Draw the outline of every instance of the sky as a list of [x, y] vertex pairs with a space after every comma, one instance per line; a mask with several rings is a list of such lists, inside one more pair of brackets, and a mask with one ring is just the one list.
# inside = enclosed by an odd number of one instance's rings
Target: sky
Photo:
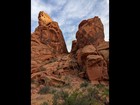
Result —
[[35, 29], [38, 25], [38, 15], [40, 11], [43, 11], [47, 13], [52, 19], [54, 21], [58, 22], [60, 28], [63, 34], [67, 47], [68, 51], [72, 50], [71, 49], [72, 44], [72, 40], [75, 40], [76, 38], [76, 33], [78, 30], [78, 26], [82, 20], [83, 20], [95, 17], [93, 16], [98, 16], [101, 20], [104, 26], [104, 28], [105, 40], [108, 41], [109, 39], [109, 0], [31, 0], [31, 32], [34, 32]]

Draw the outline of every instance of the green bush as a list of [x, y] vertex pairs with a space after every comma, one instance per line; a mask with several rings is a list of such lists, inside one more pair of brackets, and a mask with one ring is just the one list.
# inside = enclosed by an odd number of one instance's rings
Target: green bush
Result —
[[[99, 103], [99, 101], [90, 93], [87, 93], [87, 94], [77, 91], [75, 91], [69, 95], [68, 92], [66, 92], [62, 91], [54, 95], [53, 100], [53, 105], [102, 105], [97, 103]], [[64, 100], [60, 103], [59, 104], [59, 100]], [[93, 91], [92, 89], [91, 93], [92, 91]]]
[[100, 89], [106, 87], [102, 84], [97, 84], [96, 87]]
[[104, 104], [106, 101], [106, 97], [108, 97], [109, 93], [109, 89], [107, 88], [103, 85], [91, 86], [93, 85], [89, 86], [91, 85], [86, 81], [82, 83], [81, 86], [82, 87], [86, 87], [88, 88], [83, 88], [81, 89], [85, 89], [88, 91], [84, 91], [78, 90], [78, 89], [72, 92], [73, 93], [68, 93], [68, 92], [63, 90], [56, 92], [55, 93], [53, 99], [53, 105], [104, 105]]
[[60, 97], [63, 99], [67, 98], [69, 96], [68, 92], [64, 91], [60, 91]]
[[53, 97], [53, 105], [59, 105], [58, 100], [60, 99], [60, 95], [61, 94], [55, 93]]
[[57, 90], [55, 89], [51, 89], [51, 93], [53, 94], [56, 93]]
[[86, 81], [84, 81], [84, 82], [80, 84], [81, 89], [83, 87], [87, 87], [89, 83]]
[[31, 83], [35, 83], [35, 80], [33, 79], [31, 79]]
[[103, 95], [109, 96], [109, 89], [106, 88], [103, 93]]
[[44, 102], [40, 105], [50, 105], [46, 102]]
[[38, 93], [41, 94], [47, 94], [45, 93], [49, 92], [50, 88], [48, 86], [44, 86], [46, 87], [41, 88]]

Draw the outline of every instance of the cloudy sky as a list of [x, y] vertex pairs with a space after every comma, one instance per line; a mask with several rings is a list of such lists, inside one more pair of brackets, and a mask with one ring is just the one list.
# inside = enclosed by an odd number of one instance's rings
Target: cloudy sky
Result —
[[78, 29], [78, 26], [81, 21], [85, 19], [93, 18], [95, 16], [99, 16], [99, 17], [103, 23], [104, 27], [105, 39], [107, 42], [109, 39], [109, 0], [31, 0], [31, 32], [34, 32], [35, 29], [38, 25], [38, 15], [39, 11], [43, 11], [49, 14], [49, 15], [52, 19], [54, 21], [58, 22], [59, 26], [63, 33], [64, 38], [69, 52], [71, 50], [72, 40], [76, 39], [75, 36], [77, 35], [75, 35]]

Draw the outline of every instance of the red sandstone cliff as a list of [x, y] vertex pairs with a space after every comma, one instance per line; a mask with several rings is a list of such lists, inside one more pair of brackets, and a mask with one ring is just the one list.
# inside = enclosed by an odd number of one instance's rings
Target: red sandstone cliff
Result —
[[[76, 34], [76, 40], [72, 40], [72, 48], [70, 53], [68, 53], [65, 42], [63, 36], [63, 35], [58, 25], [58, 23], [52, 20], [49, 15], [41, 11], [38, 16], [38, 23], [39, 25], [31, 35], [31, 91], [31, 104], [34, 105], [43, 105], [44, 100], [48, 101], [48, 105], [52, 105], [52, 96], [54, 91], [56, 91], [60, 94], [60, 89], [71, 92], [73, 91], [77, 91], [79, 88], [82, 89], [82, 94], [84, 91], [87, 95], [87, 91], [84, 90], [86, 89], [91, 90], [91, 88], [95, 89], [96, 85], [94, 84], [98, 84], [101, 83], [101, 84], [105, 83], [108, 89], [109, 75], [108, 76], [109, 59], [109, 42], [104, 41], [104, 30], [103, 25], [99, 17], [95, 17], [87, 20], [83, 20], [79, 25], [78, 30]], [[103, 93], [103, 99], [104, 97], [103, 89], [106, 93], [106, 88], [101, 88], [101, 92], [95, 94], [95, 91], [93, 95], [98, 96], [98, 100], [103, 103], [105, 102], [102, 98], [101, 93]], [[90, 84], [89, 89], [85, 88], [86, 86], [85, 78], [88, 79]], [[109, 101], [108, 95], [106, 95], [107, 104]], [[40, 95], [40, 94], [41, 89], [43, 91], [44, 95]], [[82, 86], [84, 86], [85, 87], [83, 89]], [[59, 100], [60, 102], [63, 100]]]
[[109, 53], [109, 42], [106, 42], [104, 39], [104, 30], [103, 25], [99, 17], [95, 16], [96, 17], [87, 20], [83, 20], [79, 25], [79, 26], [78, 30], [76, 34], [76, 39], [78, 40], [74, 40], [72, 43], [72, 46], [71, 53], [76, 56], [74, 57], [76, 58], [78, 63], [81, 67], [90, 81], [98, 81], [96, 82], [102, 81], [106, 81], [109, 79], [108, 75], [108, 71]]
[[31, 37], [31, 69], [32, 67], [31, 72], [37, 72], [37, 70], [40, 64], [46, 60], [54, 57], [60, 54], [68, 53], [64, 39], [61, 31], [59, 27], [57, 22], [53, 21], [52, 20], [49, 16], [49, 15], [45, 13], [42, 11], [39, 13], [38, 20], [39, 25], [32, 34]]

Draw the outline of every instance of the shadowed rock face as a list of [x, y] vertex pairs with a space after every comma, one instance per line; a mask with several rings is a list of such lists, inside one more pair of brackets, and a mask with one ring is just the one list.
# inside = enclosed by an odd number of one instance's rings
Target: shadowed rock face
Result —
[[92, 45], [86, 45], [85, 47], [78, 49], [78, 50], [76, 54], [76, 58], [78, 63], [86, 74], [87, 76], [90, 81], [104, 81], [108, 80], [108, 73], [107, 62], [104, 58], [104, 56], [100, 54], [96, 48]]

